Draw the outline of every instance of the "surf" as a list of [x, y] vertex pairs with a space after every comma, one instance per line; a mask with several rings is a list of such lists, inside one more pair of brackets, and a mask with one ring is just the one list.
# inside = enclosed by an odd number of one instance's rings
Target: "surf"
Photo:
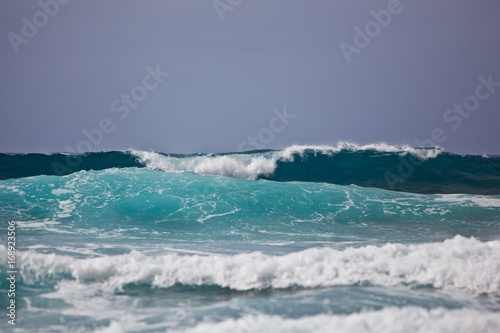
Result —
[[425, 194], [446, 193], [481, 194], [487, 195], [500, 194], [500, 156], [459, 155], [446, 152], [439, 148], [415, 148], [407, 146], [398, 147], [382, 143], [378, 144], [362, 145], [340, 141], [336, 146], [293, 146], [280, 150], [264, 150], [239, 153], [195, 154], [184, 155], [132, 150], [120, 152], [93, 152], [81, 154], [0, 154], [0, 179], [18, 178], [41, 175], [65, 175], [84, 170], [104, 170], [112, 168], [145, 168], [176, 173], [192, 173], [244, 179], [262, 179], [284, 182], [296, 181], [328, 183], [342, 185], [354, 185]]
[[[407, 245], [392, 243], [381, 246], [349, 247], [343, 250], [327, 248], [313, 248], [280, 256], [263, 254], [255, 252], [232, 255], [216, 254], [168, 254], [151, 256], [136, 250], [120, 255], [80, 259], [65, 255], [44, 254], [30, 251], [19, 253], [20, 269], [24, 285], [45, 284], [63, 280], [74, 281], [79, 289], [95, 284], [105, 292], [117, 292], [130, 285], [145, 285], [151, 288], [169, 288], [179, 284], [189, 286], [213, 286], [241, 291], [268, 289], [309, 288], [322, 288], [338, 286], [367, 285], [413, 288], [427, 286], [447, 292], [461, 292], [471, 295], [500, 295], [500, 241], [481, 242], [475, 239], [457, 236], [444, 242]], [[0, 246], [0, 258], [6, 258], [6, 246]], [[6, 267], [6, 262], [2, 260], [1, 265]], [[138, 270], [137, 262], [141, 263]]]

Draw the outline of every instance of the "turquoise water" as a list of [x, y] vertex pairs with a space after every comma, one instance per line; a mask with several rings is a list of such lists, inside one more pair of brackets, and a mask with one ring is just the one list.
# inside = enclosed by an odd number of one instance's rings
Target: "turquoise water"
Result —
[[[0, 247], [0, 304], [7, 304], [7, 225], [15, 220], [17, 231], [17, 328], [25, 332], [154, 332], [177, 331], [213, 332], [314, 331], [465, 331], [500, 331], [500, 217], [499, 158], [455, 155], [435, 149], [396, 148], [389, 146], [363, 147], [345, 146], [337, 147], [292, 147], [282, 151], [265, 151], [243, 154], [195, 155], [173, 155], [134, 151], [78, 155], [3, 155], [0, 186], [0, 223], [3, 243]], [[49, 166], [55, 161], [75, 170], [59, 176]], [[397, 191], [389, 188], [386, 171], [401, 177]], [[397, 172], [405, 159], [416, 168], [411, 174]], [[67, 156], [81, 161], [78, 167], [67, 164]], [[13, 329], [4, 318], [0, 323], [1, 331]], [[385, 180], [385, 186], [373, 186]], [[418, 190], [404, 191], [404, 186]]]

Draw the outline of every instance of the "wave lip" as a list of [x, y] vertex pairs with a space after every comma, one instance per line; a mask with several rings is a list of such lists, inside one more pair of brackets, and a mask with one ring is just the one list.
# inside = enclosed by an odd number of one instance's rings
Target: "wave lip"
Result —
[[276, 160], [272, 158], [267, 158], [262, 154], [257, 154], [252, 156], [241, 154], [219, 155], [207, 155], [184, 157], [179, 157], [169, 156], [153, 152], [136, 151], [132, 149], [131, 153], [143, 164], [152, 169], [170, 172], [192, 172], [204, 175], [217, 175], [225, 177], [255, 179], [261, 175], [271, 175], [274, 171], [276, 167]]
[[286, 148], [279, 153], [279, 158], [284, 160], [293, 161], [294, 154], [298, 154], [303, 157], [306, 151], [311, 151], [316, 154], [321, 153], [321, 154], [330, 155], [343, 151], [356, 152], [361, 152], [372, 151], [380, 153], [397, 153], [402, 155], [409, 154], [421, 159], [435, 158], [444, 151], [440, 147], [424, 148], [416, 148], [405, 145], [400, 147], [381, 142], [383, 143], [375, 143], [364, 145], [359, 145], [355, 143], [343, 141], [339, 141], [336, 146], [324, 145], [294, 145]]
[[[457, 236], [441, 243], [431, 243], [416, 245], [388, 244], [380, 247], [370, 246], [340, 250], [328, 248], [314, 248], [281, 256], [265, 255], [259, 252], [234, 255], [185, 255], [171, 254], [149, 257], [136, 251], [123, 255], [83, 259], [29, 252], [24, 252], [19, 256], [20, 270], [25, 283], [32, 284], [45, 280], [60, 280], [69, 275], [80, 284], [98, 283], [101, 287], [112, 292], [131, 284], [145, 284], [155, 288], [168, 288], [177, 284], [196, 286], [212, 285], [242, 291], [267, 288], [284, 289], [294, 287], [312, 288], [367, 284], [392, 287], [397, 286], [406, 286], [410, 287], [427, 286], [444, 290], [461, 291], [470, 294], [500, 294], [500, 241], [481, 242], [475, 239]], [[0, 256], [4, 257], [5, 247], [0, 247]]]
[[175, 156], [143, 151], [131, 150], [131, 154], [148, 168], [170, 172], [194, 172], [200, 174], [220, 175], [226, 177], [256, 179], [260, 176], [269, 176], [273, 174], [277, 166], [277, 162], [295, 162], [308, 157], [307, 154], [332, 156], [343, 151], [354, 152], [371, 152], [386, 153], [411, 154], [420, 159], [436, 158], [442, 151], [440, 147], [425, 149], [413, 148], [408, 146], [398, 147], [384, 143], [363, 145], [347, 142], [340, 142], [335, 146], [323, 145], [319, 146], [305, 145], [294, 145], [282, 150], [245, 153], [234, 153], [221, 155], [209, 154], [182, 156]]
[[483, 158], [483, 156], [471, 155], [462, 156], [445, 152], [440, 147], [428, 148], [399, 147], [383, 143], [363, 145], [340, 141], [336, 146], [293, 146], [280, 150], [267, 150], [238, 153], [177, 155], [133, 150], [122, 152], [85, 153], [77, 156], [61, 154], [46, 155], [40, 154], [14, 155], [0, 154], [0, 179], [17, 178], [40, 175], [64, 175], [83, 170], [102, 170], [112, 168], [146, 168], [168, 172], [187, 172], [205, 175], [250, 179], [262, 179], [285, 182], [294, 181], [331, 183], [341, 185], [354, 185], [425, 194], [446, 193], [479, 194], [489, 195], [500, 194], [500, 157]]

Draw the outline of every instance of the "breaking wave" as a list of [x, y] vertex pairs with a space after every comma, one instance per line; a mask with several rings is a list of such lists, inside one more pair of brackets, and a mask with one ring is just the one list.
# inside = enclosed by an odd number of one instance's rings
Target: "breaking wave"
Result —
[[[461, 291], [473, 295], [488, 294], [498, 295], [500, 290], [500, 241], [481, 242], [475, 239], [457, 236], [441, 243], [430, 243], [415, 245], [387, 244], [379, 247], [371, 246], [341, 250], [326, 248], [313, 248], [280, 256], [268, 255], [257, 252], [229, 255], [217, 254], [191, 255], [168, 254], [156, 256], [149, 256], [136, 251], [121, 255], [80, 259], [68, 256], [38, 253], [29, 251], [18, 254], [19, 268], [24, 284], [42, 284], [71, 279], [77, 284], [96, 284], [104, 291], [113, 292], [122, 290], [129, 285], [147, 285], [151, 288], [168, 288], [176, 285], [197, 286], [215, 286], [241, 291], [266, 289], [309, 288], [319, 288], [336, 286], [365, 285], [412, 287], [431, 287], [448, 291]], [[6, 249], [4, 245], [0, 249], [0, 258], [7, 258]]]
[[462, 156], [445, 152], [438, 147], [430, 148], [397, 147], [383, 143], [362, 145], [340, 141], [336, 146], [293, 146], [280, 150], [266, 150], [238, 153], [181, 155], [131, 150], [122, 152], [96, 152], [73, 155], [69, 154], [0, 154], [0, 179], [16, 178], [40, 175], [64, 175], [83, 170], [102, 170], [112, 168], [142, 167], [169, 172], [189, 172], [206, 175], [251, 179], [265, 179], [277, 181], [296, 181], [323, 182], [344, 185], [353, 184], [366, 187], [375, 187], [393, 190], [420, 193], [457, 193], [480, 194], [500, 194], [500, 158], [471, 155]]

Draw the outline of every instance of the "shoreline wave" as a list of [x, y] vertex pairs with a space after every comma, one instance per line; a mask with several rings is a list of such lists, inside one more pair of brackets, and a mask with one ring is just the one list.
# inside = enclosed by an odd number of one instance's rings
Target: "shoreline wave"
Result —
[[[476, 295], [500, 295], [500, 241], [481, 242], [475, 239], [458, 236], [443, 242], [414, 245], [390, 244], [338, 250], [330, 248], [312, 248], [280, 256], [263, 254], [258, 252], [230, 255], [217, 254], [197, 255], [166, 254], [154, 256], [148, 256], [136, 251], [120, 255], [81, 259], [62, 255], [37, 253], [32, 250], [18, 253], [19, 271], [25, 285], [36, 285], [71, 280], [76, 286], [97, 285], [102, 291], [113, 292], [120, 291], [128, 285], [147, 285], [151, 288], [169, 288], [176, 285], [197, 286], [215, 286], [240, 291], [271, 289], [306, 288], [319, 288], [365, 284], [389, 287], [425, 287]], [[5, 246], [0, 246], [0, 257], [7, 258]], [[1, 266], [7, 265], [3, 258]], [[141, 269], [137, 269], [139, 261]]]

